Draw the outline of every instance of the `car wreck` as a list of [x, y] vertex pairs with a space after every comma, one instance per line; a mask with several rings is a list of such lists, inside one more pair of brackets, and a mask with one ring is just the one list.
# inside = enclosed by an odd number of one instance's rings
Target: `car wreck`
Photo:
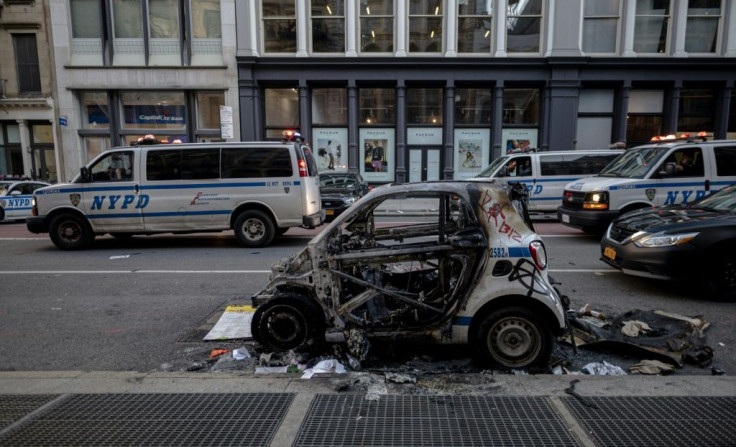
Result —
[[[535, 232], [527, 211], [527, 193], [523, 185], [502, 186], [475, 182], [425, 182], [415, 184], [387, 185], [374, 189], [333, 221], [300, 252], [275, 264], [268, 285], [252, 297], [256, 310], [252, 320], [251, 331], [256, 341], [274, 351], [308, 348], [325, 342], [347, 342], [350, 353], [360, 360], [365, 359], [372, 338], [446, 344], [469, 344], [480, 363], [507, 368], [522, 368], [547, 364], [556, 338], [566, 331], [567, 300], [551, 284], [547, 271], [547, 258], [543, 241]], [[400, 211], [418, 203], [425, 211], [421, 218], [402, 219]]]

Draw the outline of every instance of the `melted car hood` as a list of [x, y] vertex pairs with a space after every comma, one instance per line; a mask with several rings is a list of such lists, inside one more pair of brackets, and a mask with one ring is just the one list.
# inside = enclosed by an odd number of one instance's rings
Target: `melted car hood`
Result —
[[353, 190], [330, 188], [321, 188], [320, 191], [322, 198], [335, 198], [354, 197], [358, 196], [357, 191]]
[[623, 215], [615, 220], [615, 225], [632, 230], [653, 232], [666, 231], [688, 231], [692, 229], [736, 224], [736, 213], [718, 212], [700, 208], [692, 208], [684, 206], [671, 206], [645, 209]]

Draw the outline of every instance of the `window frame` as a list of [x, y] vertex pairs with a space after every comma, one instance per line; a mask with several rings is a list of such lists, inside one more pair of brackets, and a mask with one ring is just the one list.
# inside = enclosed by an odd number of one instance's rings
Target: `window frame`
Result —
[[[604, 14], [588, 15], [588, 2], [591, 0], [585, 0], [583, 6], [583, 27], [581, 35], [582, 44], [581, 48], [585, 54], [619, 54], [622, 42], [621, 41], [621, 20], [623, 9], [624, 1], [619, 0], [617, 15], [608, 15]], [[615, 41], [613, 51], [588, 51], [585, 49], [586, 37], [585, 29], [587, 24], [592, 21], [599, 22], [605, 20], [613, 20], [614, 18], [616, 22], [615, 31]]]
[[[488, 55], [493, 53], [494, 49], [493, 45], [494, 41], [493, 23], [494, 17], [492, 3], [491, 1], [491, 11], [487, 14], [461, 14], [461, 6], [459, 2], [457, 4], [457, 15], [456, 34], [455, 38], [458, 46], [457, 52], [461, 54], [476, 55]], [[467, 20], [471, 19], [480, 20], [486, 19], [490, 26], [487, 30], [487, 35], [483, 37], [488, 39], [489, 52], [473, 51], [469, 52], [465, 51], [461, 51], [459, 46], [461, 41], [461, 22], [463, 19]], [[475, 0], [479, 2], [483, 0]]]
[[35, 33], [12, 33], [13, 51], [15, 59], [15, 66], [17, 78], [18, 95], [32, 96], [41, 95], [43, 90], [41, 79], [37, 37]]

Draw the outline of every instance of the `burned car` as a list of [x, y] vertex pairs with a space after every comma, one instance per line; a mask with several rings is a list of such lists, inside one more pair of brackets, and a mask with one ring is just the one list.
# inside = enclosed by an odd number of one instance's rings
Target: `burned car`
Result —
[[[252, 297], [257, 308], [250, 325], [254, 339], [268, 349], [282, 351], [307, 347], [325, 341], [346, 341], [351, 354], [363, 361], [371, 339], [381, 339], [449, 344], [469, 344], [480, 363], [512, 368], [544, 365], [549, 360], [555, 338], [566, 329], [566, 305], [548, 278], [545, 246], [534, 230], [527, 212], [527, 193], [523, 185], [502, 186], [476, 182], [425, 182], [416, 184], [388, 185], [374, 189], [331, 223], [299, 253], [274, 265], [268, 285]], [[419, 204], [428, 214], [412, 222], [402, 222], [393, 211], [407, 208], [410, 203]]]

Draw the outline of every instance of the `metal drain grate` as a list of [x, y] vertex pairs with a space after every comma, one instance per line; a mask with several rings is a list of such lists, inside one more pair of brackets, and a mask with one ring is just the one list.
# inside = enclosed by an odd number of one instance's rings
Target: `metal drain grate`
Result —
[[579, 421], [581, 421], [598, 446], [669, 446], [736, 446], [736, 398], [732, 397], [585, 397], [585, 402], [598, 408], [590, 407], [573, 398], [564, 398], [565, 403]]
[[22, 395], [2, 394], [0, 397], [0, 429], [1, 429], [13, 423], [40, 407], [58, 397], [58, 395], [52, 395], [48, 394], [40, 395]]
[[72, 395], [59, 404], [52, 407], [28, 423], [0, 438], [0, 446], [58, 446], [143, 445], [149, 446], [164, 445], [190, 446], [195, 445], [249, 446], [268, 445], [294, 397], [292, 393], [252, 393], [251, 394], [108, 394]]
[[382, 396], [377, 400], [368, 400], [362, 395], [317, 395], [313, 401], [298, 433], [294, 446], [486, 446], [564, 446], [579, 445], [546, 398], [540, 397], [427, 396], [410, 396], [398, 395]]

